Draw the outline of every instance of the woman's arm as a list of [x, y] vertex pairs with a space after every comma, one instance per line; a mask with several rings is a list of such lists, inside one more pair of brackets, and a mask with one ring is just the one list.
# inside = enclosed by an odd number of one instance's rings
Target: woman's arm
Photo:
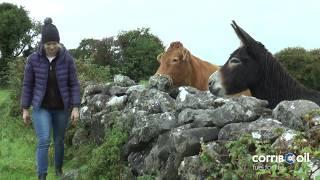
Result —
[[34, 73], [31, 61], [31, 57], [29, 57], [25, 66], [23, 83], [21, 101], [21, 107], [24, 109], [29, 109], [29, 108], [31, 104], [33, 94], [34, 80]]
[[67, 61], [70, 63], [69, 66], [69, 83], [70, 97], [70, 101], [71, 107], [79, 107], [80, 105], [80, 85], [77, 77], [77, 73], [75, 64], [73, 59], [70, 54], [69, 56], [68, 54], [68, 58], [71, 58]]

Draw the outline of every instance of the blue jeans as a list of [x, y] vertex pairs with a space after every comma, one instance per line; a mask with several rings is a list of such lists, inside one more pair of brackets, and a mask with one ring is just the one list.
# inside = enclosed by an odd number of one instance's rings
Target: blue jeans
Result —
[[50, 139], [51, 129], [53, 129], [54, 151], [54, 160], [56, 168], [61, 168], [63, 164], [64, 150], [64, 139], [65, 133], [68, 123], [69, 115], [68, 111], [64, 110], [51, 110], [43, 108], [34, 108], [32, 115], [32, 120], [35, 131], [37, 136], [38, 142], [36, 153], [37, 169], [38, 175], [42, 174], [47, 173], [48, 167], [48, 151], [50, 143]]

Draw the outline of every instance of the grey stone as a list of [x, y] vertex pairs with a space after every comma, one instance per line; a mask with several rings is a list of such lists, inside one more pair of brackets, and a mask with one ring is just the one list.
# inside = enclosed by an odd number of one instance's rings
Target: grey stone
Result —
[[80, 129], [77, 129], [73, 137], [72, 141], [72, 145], [76, 147], [80, 147], [83, 143], [84, 144], [88, 142], [88, 134], [89, 134], [88, 130], [82, 128], [78, 128]]
[[176, 99], [176, 102], [177, 110], [180, 111], [186, 108], [197, 109], [206, 109], [214, 105], [214, 101], [216, 97], [213, 95], [208, 91], [200, 91], [192, 87], [180, 87], [179, 89], [179, 93]]
[[119, 96], [121, 97], [116, 96], [112, 96], [108, 102], [106, 103], [106, 107], [110, 107], [111, 109], [116, 108], [119, 110], [124, 108], [126, 104], [128, 98], [126, 94], [125, 96]]
[[320, 125], [316, 125], [318, 126], [314, 126], [306, 131], [306, 132], [308, 139], [308, 140], [312, 146], [316, 147], [320, 145]]
[[131, 93], [129, 97], [128, 102], [127, 108], [131, 109], [142, 110], [146, 111], [151, 114], [155, 114], [160, 113], [174, 111], [175, 109], [175, 100], [166, 93], [155, 89], [149, 89], [151, 90], [146, 90], [142, 92], [135, 92]]
[[109, 83], [105, 84], [90, 84], [85, 87], [84, 92], [82, 98], [81, 104], [89, 103], [87, 102], [91, 99], [93, 95], [100, 94], [109, 95], [109, 91], [113, 84], [112, 83]]
[[268, 140], [273, 141], [278, 137], [281, 135], [276, 131], [285, 130], [287, 129], [282, 125], [282, 123], [275, 119], [269, 118], [259, 118], [258, 120], [248, 123], [250, 122], [238, 123], [232, 123], [225, 126], [220, 130], [219, 135], [219, 140], [235, 140], [239, 139], [242, 135], [246, 134], [250, 134], [253, 138], [260, 140]]
[[204, 142], [208, 142], [217, 139], [219, 130], [218, 128], [214, 127], [191, 128], [191, 130], [189, 125], [184, 125], [159, 136], [157, 142], [152, 148], [148, 155], [145, 159], [145, 164], [146, 172], [150, 173], [153, 171], [153, 167], [160, 169], [161, 177], [166, 179], [169, 177], [178, 177], [178, 169], [184, 157], [196, 155], [200, 152], [200, 139], [203, 139]]
[[[274, 110], [268, 109], [266, 101], [247, 96], [218, 98], [207, 91], [200, 91], [191, 87], [181, 87], [174, 90], [170, 78], [163, 76], [155, 76], [150, 78], [148, 87], [137, 85], [124, 76], [116, 76], [113, 83], [96, 85], [90, 84], [85, 88], [83, 103], [80, 109], [80, 124], [73, 138], [73, 145], [79, 147], [89, 141], [98, 144], [103, 143], [105, 134], [111, 131], [115, 125], [121, 125], [129, 134], [128, 140], [121, 148], [121, 158], [128, 162], [129, 167], [120, 175], [125, 179], [134, 179], [138, 176], [151, 175], [160, 180], [169, 179], [204, 179], [208, 174], [207, 167], [199, 160], [199, 154], [201, 150], [214, 159], [218, 166], [230, 161], [228, 151], [224, 145], [230, 141], [239, 139], [242, 134], [250, 134], [253, 138], [263, 141], [271, 142], [274, 148], [290, 147], [293, 143], [293, 137], [300, 133], [294, 130], [301, 130], [305, 131], [307, 142], [316, 148], [320, 143], [320, 121], [319, 115], [304, 117], [308, 112], [320, 107], [309, 101], [303, 101], [281, 102]], [[316, 167], [313, 163], [312, 168]]]
[[153, 114], [149, 115], [144, 111], [140, 111], [136, 113], [134, 118], [134, 122], [131, 134], [131, 138], [128, 143], [129, 148], [130, 150], [129, 151], [136, 149], [140, 149], [146, 145], [146, 144], [152, 140], [157, 138], [160, 134], [170, 130], [173, 128], [177, 127], [177, 120], [174, 114], [169, 112], [167, 112], [160, 114]]
[[172, 88], [173, 84], [172, 80], [169, 76], [157, 74], [155, 75], [150, 77], [149, 79], [149, 83], [148, 88], [154, 88], [161, 91], [166, 92], [167, 92]]
[[298, 132], [297, 132], [293, 130], [289, 129], [287, 130], [283, 133], [282, 133], [280, 137], [278, 137], [274, 143], [273, 142], [272, 147], [276, 149], [282, 150], [284, 150], [280, 152], [284, 152], [289, 150], [288, 149], [293, 147], [294, 138], [298, 135]]
[[121, 96], [126, 95], [126, 91], [128, 90], [128, 87], [114, 86], [112, 86], [109, 91], [111, 96]]
[[143, 175], [144, 173], [144, 169], [145, 165], [144, 162], [145, 156], [145, 152], [143, 151], [139, 152], [133, 152], [129, 154], [128, 159], [127, 157], [129, 167], [133, 173], [139, 175]]
[[303, 115], [304, 116], [312, 111], [312, 110], [319, 109], [319, 107], [316, 103], [306, 100], [296, 100], [294, 101], [283, 101], [278, 104], [273, 111], [273, 117], [280, 120], [283, 124], [283, 125], [295, 130], [302, 131], [307, 129], [309, 127], [306, 127], [306, 123], [303, 119]]
[[106, 103], [109, 101], [110, 97], [109, 95], [99, 94], [94, 95], [88, 102], [88, 105], [92, 107], [90, 108], [94, 111], [92, 112], [97, 112], [101, 111], [106, 108]]
[[92, 107], [87, 105], [82, 107], [81, 107], [79, 112], [80, 116], [79, 121], [80, 126], [84, 127], [87, 126], [88, 126], [88, 123], [89, 125], [92, 119]]
[[132, 86], [136, 84], [135, 81], [131, 80], [129, 77], [119, 74], [118, 74], [114, 76], [114, 83], [119, 86], [126, 87]]
[[126, 92], [127, 95], [129, 95], [133, 92], [136, 91], [141, 93], [142, 92], [147, 89], [146, 88], [144, 85], [133, 85], [135, 86], [130, 86]]
[[320, 159], [311, 159], [309, 163], [308, 161], [308, 165], [309, 167], [311, 172], [314, 172], [311, 175], [310, 179], [314, 180], [318, 180], [320, 176]]
[[185, 157], [181, 163], [178, 170], [178, 173], [181, 179], [182, 180], [204, 180], [206, 176], [205, 175], [205, 171], [208, 170], [204, 168], [200, 158], [199, 155], [194, 155], [196, 156]]
[[258, 116], [255, 112], [251, 110], [246, 108], [240, 104], [233, 101], [231, 101], [227, 104], [225, 104], [215, 109], [190, 109], [188, 108], [183, 110], [179, 115], [179, 116], [178, 120], [179, 124], [186, 123], [193, 123], [193, 126], [196, 127], [215, 126], [222, 127], [226, 125], [231, 123], [242, 122], [246, 122], [255, 120]]
[[71, 170], [64, 174], [61, 178], [61, 180], [77, 180], [79, 177], [79, 171], [78, 169], [74, 169], [72, 170]]

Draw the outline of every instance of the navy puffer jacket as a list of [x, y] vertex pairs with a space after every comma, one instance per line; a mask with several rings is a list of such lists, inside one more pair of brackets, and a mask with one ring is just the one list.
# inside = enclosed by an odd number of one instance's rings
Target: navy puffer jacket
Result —
[[[28, 109], [32, 105], [34, 109], [41, 106], [44, 96], [45, 96], [48, 77], [48, 72], [50, 64], [44, 52], [43, 46], [40, 46], [39, 50], [30, 55], [27, 60], [25, 67], [23, 83], [23, 87], [21, 99], [21, 104], [22, 108]], [[56, 63], [56, 76], [59, 89], [61, 94], [65, 109], [68, 109], [72, 107], [80, 107], [80, 87], [79, 82], [77, 76], [75, 64], [73, 58], [63, 46], [59, 51]]]

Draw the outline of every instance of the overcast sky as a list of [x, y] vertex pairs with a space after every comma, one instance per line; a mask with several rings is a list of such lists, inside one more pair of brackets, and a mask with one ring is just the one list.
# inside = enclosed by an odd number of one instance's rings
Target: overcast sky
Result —
[[230, 25], [232, 19], [234, 20], [257, 40], [261, 41], [273, 54], [284, 48], [299, 46], [308, 49], [320, 48], [320, 1], [316, 0], [267, 0], [263, 1], [253, 0], [156, 0], [87, 0], [83, 1], [77, 0], [10, 0], [6, 1], [0, 0], [0, 2], [9, 2], [23, 6], [29, 11], [29, 16], [34, 19], [42, 21], [46, 17], [52, 17], [54, 24], [58, 27], [60, 34], [61, 42], [65, 44], [68, 49], [77, 47], [80, 41], [85, 38], [100, 38], [114, 36], [124, 30], [130, 30], [143, 27], [149, 27], [152, 33], [158, 36], [163, 42], [166, 47], [173, 41], [181, 41], [188, 50], [194, 55], [204, 60], [221, 65], [226, 61], [230, 53], [239, 46], [239, 42]]

